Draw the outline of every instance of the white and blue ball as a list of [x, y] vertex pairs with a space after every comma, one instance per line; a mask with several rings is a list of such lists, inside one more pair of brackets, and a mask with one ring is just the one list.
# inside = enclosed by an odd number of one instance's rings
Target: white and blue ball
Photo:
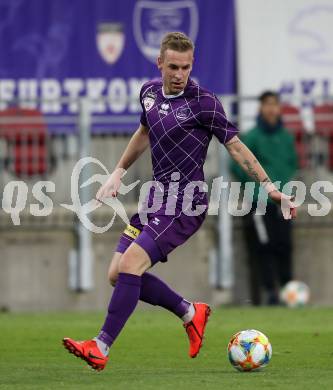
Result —
[[272, 355], [272, 347], [266, 335], [257, 330], [251, 329], [241, 331], [233, 335], [228, 345], [228, 354], [229, 360], [235, 369], [247, 372], [260, 370], [267, 366], [271, 359]]

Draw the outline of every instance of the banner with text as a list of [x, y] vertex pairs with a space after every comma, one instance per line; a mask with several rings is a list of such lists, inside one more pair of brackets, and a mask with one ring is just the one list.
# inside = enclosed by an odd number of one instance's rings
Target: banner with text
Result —
[[[146, 80], [160, 76], [155, 64], [161, 38], [167, 31], [184, 31], [196, 44], [195, 63], [192, 75], [204, 86], [219, 94], [234, 94], [236, 85], [235, 66], [235, 48], [234, 5], [233, 0], [183, 0], [165, 1], [143, 0], [70, 0], [0, 0], [0, 111], [4, 112], [18, 100], [23, 108], [37, 109], [42, 115], [55, 116], [63, 115], [76, 116], [79, 110], [78, 97], [87, 96], [92, 101], [91, 110], [95, 117], [103, 117], [109, 119], [102, 125], [93, 127], [93, 131], [116, 133], [133, 132], [138, 124], [140, 108], [138, 97], [140, 88]], [[54, 126], [51, 131], [74, 131], [70, 127], [62, 128]]]

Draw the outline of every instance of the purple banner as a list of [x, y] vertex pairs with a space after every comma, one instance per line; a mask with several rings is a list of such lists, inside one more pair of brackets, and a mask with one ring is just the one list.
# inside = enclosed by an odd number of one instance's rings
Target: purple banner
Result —
[[[77, 116], [79, 108], [78, 97], [86, 96], [92, 99], [92, 110], [96, 121], [92, 131], [118, 133], [133, 132], [137, 127], [140, 109], [138, 98], [140, 87], [148, 79], [160, 76], [155, 64], [161, 38], [167, 31], [183, 31], [192, 38], [196, 46], [195, 63], [192, 75], [203, 86], [219, 94], [235, 93], [236, 86], [234, 7], [233, 0], [189, 0], [169, 1], [137, 0], [47, 0], [0, 0], [0, 111], [5, 111], [19, 99], [23, 108], [37, 109], [44, 115], [57, 117], [61, 115]], [[71, 125], [62, 127], [52, 126], [53, 131], [70, 131]]]

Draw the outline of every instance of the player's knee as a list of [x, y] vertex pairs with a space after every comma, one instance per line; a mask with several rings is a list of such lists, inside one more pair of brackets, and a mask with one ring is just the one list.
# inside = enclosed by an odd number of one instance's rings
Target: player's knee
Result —
[[125, 252], [122, 257], [119, 263], [119, 272], [124, 273], [137, 273], [137, 268], [138, 268], [134, 257], [131, 253]]
[[151, 262], [149, 257], [144, 251], [144, 250], [137, 245], [129, 247], [123, 254], [119, 262], [118, 268], [118, 272], [125, 273], [130, 273], [136, 275], [141, 275], [151, 266]]

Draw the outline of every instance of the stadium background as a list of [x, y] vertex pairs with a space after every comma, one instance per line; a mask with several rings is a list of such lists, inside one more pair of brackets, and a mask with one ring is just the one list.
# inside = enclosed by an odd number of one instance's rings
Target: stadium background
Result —
[[[333, 5], [330, 1], [294, 0], [291, 5], [280, 1], [246, 0], [113, 1], [63, 0], [0, 0], [0, 192], [2, 207], [0, 211], [0, 308], [4, 311], [85, 310], [104, 309], [109, 299], [111, 288], [106, 281], [106, 272], [111, 255], [124, 224], [118, 217], [108, 233], [90, 235], [82, 229], [74, 213], [60, 205], [71, 203], [71, 173], [79, 157], [90, 155], [97, 158], [111, 171], [137, 125], [139, 114], [138, 93], [143, 81], [159, 75], [153, 60], [161, 37], [168, 30], [180, 30], [189, 34], [196, 44], [195, 65], [193, 75], [200, 83], [220, 96], [230, 117], [245, 131], [253, 124], [257, 107], [256, 96], [265, 88], [279, 90], [286, 107], [285, 121], [296, 136], [300, 168], [297, 176], [307, 185], [307, 196], [295, 224], [294, 235], [295, 251], [294, 256], [295, 276], [310, 286], [313, 305], [330, 305], [333, 294], [332, 212], [323, 217], [309, 217], [306, 204], [314, 202], [309, 191], [311, 183], [318, 180], [332, 181], [333, 157], [333, 120], [326, 102], [332, 102], [332, 80], [333, 50], [331, 42]], [[189, 299], [206, 300], [214, 304], [226, 303], [249, 304], [245, 251], [239, 218], [222, 213], [217, 216], [209, 216], [203, 228], [185, 245], [176, 250], [166, 265], [158, 265], [155, 271]], [[55, 191], [48, 194], [54, 205], [48, 216], [31, 216], [30, 205], [38, 203], [32, 193], [33, 186], [40, 180], [49, 180], [55, 183]], [[4, 189], [12, 180], [23, 180], [28, 187], [27, 200], [19, 215], [20, 223], [16, 225], [9, 214], [10, 198]], [[215, 140], [210, 147], [205, 169], [207, 182], [218, 176], [228, 177], [226, 155]], [[148, 153], [126, 175], [126, 183], [149, 180], [151, 173]], [[104, 226], [112, 219], [113, 211], [104, 206], [91, 215], [96, 224]], [[135, 209], [139, 191], [134, 190], [123, 199], [129, 213]], [[97, 188], [97, 182], [81, 193], [83, 200], [93, 196]], [[100, 167], [93, 165], [84, 174], [103, 173]], [[24, 200], [19, 197], [13, 201], [18, 204]]]

